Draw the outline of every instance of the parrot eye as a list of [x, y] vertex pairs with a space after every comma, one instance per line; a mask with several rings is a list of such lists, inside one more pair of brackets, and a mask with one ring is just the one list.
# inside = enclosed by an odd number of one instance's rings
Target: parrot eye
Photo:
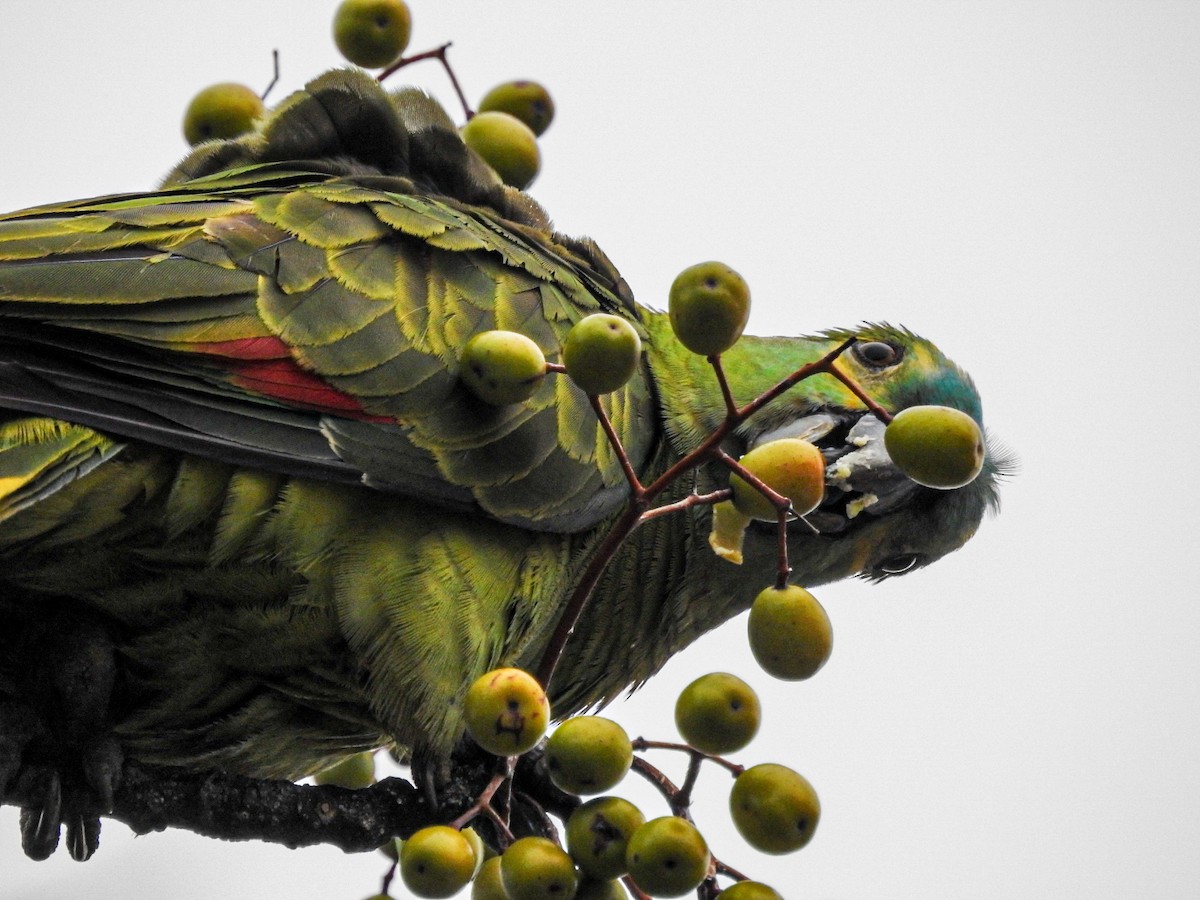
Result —
[[915, 568], [921, 561], [921, 556], [917, 554], [900, 554], [885, 561], [877, 567], [877, 572], [883, 577], [903, 574]]
[[894, 365], [900, 361], [902, 354], [900, 349], [888, 343], [880, 341], [869, 341], [855, 344], [853, 348], [856, 355], [867, 367], [879, 369]]

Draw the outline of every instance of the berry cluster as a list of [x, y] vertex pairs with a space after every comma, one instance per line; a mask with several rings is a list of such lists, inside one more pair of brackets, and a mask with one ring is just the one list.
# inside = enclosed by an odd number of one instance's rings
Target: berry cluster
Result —
[[[536, 675], [507, 667], [487, 673], [465, 691], [466, 728], [479, 747], [506, 761], [474, 806], [453, 822], [424, 827], [400, 844], [382, 896], [396, 870], [409, 890], [420, 897], [449, 897], [470, 884], [475, 900], [626, 898], [622, 882], [639, 897], [679, 897], [693, 891], [727, 900], [779, 900], [780, 894], [717, 861], [687, 811], [700, 765], [721, 765], [734, 776], [728, 802], [732, 821], [749, 844], [767, 853], [788, 853], [807, 845], [819, 822], [820, 806], [814, 788], [800, 774], [773, 762], [745, 768], [723, 757], [746, 747], [759, 728], [760, 706], [752, 687], [731, 674], [711, 672], [687, 686], [676, 704], [676, 723], [684, 744], [631, 739], [617, 722], [597, 716], [570, 717], [545, 740], [545, 765], [556, 788], [586, 799], [566, 819], [564, 846], [546, 836], [516, 837], [492, 800], [514, 772], [516, 758], [542, 743], [552, 716], [545, 689], [570, 632], [595, 581], [585, 576]], [[720, 262], [704, 262], [680, 272], [669, 292], [669, 319], [676, 338], [685, 349], [707, 359], [724, 391], [729, 411], [724, 428], [653, 485], [642, 485], [626, 464], [633, 501], [594, 563], [598, 573], [630, 531], [646, 518], [701, 503], [712, 505], [711, 547], [717, 555], [741, 563], [742, 535], [753, 519], [778, 524], [781, 536], [776, 578], [754, 600], [748, 620], [749, 647], [765, 672], [782, 679], [807, 679], [823, 666], [832, 651], [832, 630], [826, 611], [805, 588], [789, 583], [784, 532], [788, 521], [808, 515], [824, 500], [827, 464], [818, 446], [794, 436], [765, 442], [736, 459], [721, 449], [721, 439], [773, 397], [812, 374], [834, 375], [852, 388], [887, 426], [883, 438], [890, 460], [917, 483], [939, 489], [959, 488], [980, 474], [984, 439], [973, 418], [942, 405], [911, 407], [893, 416], [873, 403], [834, 363], [853, 339], [743, 408], [735, 407], [721, 367], [721, 355], [737, 343], [748, 320], [751, 292], [739, 274]], [[587, 396], [619, 459], [626, 457], [597, 397], [623, 388], [644, 364], [636, 325], [619, 315], [597, 312], [574, 323], [553, 363], [528, 335], [495, 329], [474, 335], [459, 351], [460, 383], [483, 403], [500, 407], [527, 401], [545, 378], [564, 375]], [[475, 113], [467, 107], [461, 137], [507, 185], [524, 190], [542, 165], [536, 138], [551, 124], [555, 108], [547, 89], [532, 81], [510, 81], [489, 91]], [[334, 41], [349, 62], [380, 71], [379, 79], [418, 59], [438, 58], [456, 84], [444, 48], [405, 58], [412, 18], [404, 0], [343, 0], [333, 20]], [[191, 144], [252, 132], [265, 113], [264, 99], [244, 85], [221, 83], [201, 90], [186, 110], [183, 133]], [[654, 508], [653, 502], [668, 484], [689, 469], [712, 463], [727, 468], [728, 488]], [[632, 769], [651, 780], [662, 793], [670, 813], [650, 819], [627, 799], [608, 794]], [[318, 775], [317, 782], [357, 789], [375, 780], [372, 754], [359, 754]], [[671, 749], [687, 754], [688, 775], [679, 787], [637, 754], [646, 749]], [[488, 847], [469, 823], [481, 816], [490, 820], [501, 846]], [[734, 882], [720, 889], [717, 876]]]
[[[545, 691], [560, 645], [538, 676], [508, 667], [487, 673], [468, 688], [463, 706], [468, 730], [477, 745], [508, 762], [474, 807], [450, 824], [424, 827], [401, 844], [397, 869], [408, 890], [420, 897], [450, 897], [470, 883], [474, 899], [512, 900], [627, 897], [621, 880], [640, 897], [678, 897], [698, 889], [704, 897], [757, 900], [781, 897], [773, 888], [749, 880], [714, 857], [688, 814], [691, 791], [702, 763], [723, 766], [735, 777], [728, 801], [732, 821], [750, 846], [771, 854], [794, 852], [809, 843], [819, 821], [820, 806], [814, 787], [796, 771], [771, 762], [744, 768], [722, 756], [745, 748], [758, 730], [761, 714], [757, 696], [747, 683], [728, 673], [710, 673], [689, 684], [677, 699], [676, 724], [684, 743], [631, 740], [619, 723], [597, 716], [578, 716], [565, 720], [545, 742], [546, 768], [555, 786], [571, 794], [594, 797], [580, 804], [566, 821], [565, 847], [545, 836], [514, 837], [490, 800], [513, 771], [516, 758], [540, 745], [552, 716]], [[564, 374], [588, 396], [598, 417], [605, 416], [596, 396], [622, 388], [641, 365], [641, 344], [633, 324], [618, 316], [601, 312], [583, 318], [569, 331], [561, 351], [562, 364], [548, 363], [541, 348], [521, 333], [495, 330], [477, 334], [462, 348], [459, 373], [462, 383], [483, 403], [501, 406], [526, 401], [544, 378]], [[809, 441], [783, 437], [757, 446], [735, 460], [714, 445], [688, 464], [714, 461], [730, 468], [729, 488], [693, 501], [714, 504], [711, 547], [726, 558], [738, 558], [742, 533], [752, 519], [785, 524], [814, 510], [824, 498], [826, 467], [820, 450]], [[754, 599], [748, 620], [748, 644], [764, 672], [785, 680], [809, 679], [829, 660], [833, 631], [826, 611], [809, 591], [787, 581], [786, 542], [781, 541], [779, 576]], [[982, 437], [973, 419], [951, 408], [924, 406], [886, 416], [885, 445], [899, 467], [923, 485], [948, 489], [969, 482], [980, 470]], [[749, 290], [739, 274], [721, 263], [705, 262], [683, 271], [671, 287], [669, 317], [680, 343], [707, 358], [721, 379], [720, 354], [737, 343], [749, 313]], [[632, 769], [649, 778], [662, 792], [671, 814], [650, 819], [627, 799], [606, 794]], [[673, 749], [689, 755], [688, 775], [681, 788], [635, 753], [647, 749]], [[467, 824], [477, 816], [490, 817], [509, 843], [496, 854]], [[351, 760], [324, 776], [361, 782], [361, 763]], [[631, 477], [633, 492], [643, 498], [656, 492]], [[743, 419], [754, 410], [730, 408], [731, 421]], [[720, 890], [717, 876], [737, 879]], [[608, 428], [617, 455], [623, 448]], [[836, 374], [831, 361], [820, 370]]]

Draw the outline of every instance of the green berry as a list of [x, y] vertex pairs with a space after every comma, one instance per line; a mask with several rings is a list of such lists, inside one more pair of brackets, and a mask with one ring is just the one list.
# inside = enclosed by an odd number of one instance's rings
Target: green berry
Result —
[[476, 333], [466, 342], [460, 359], [459, 377], [466, 387], [477, 397], [487, 403], [498, 406], [522, 402], [530, 397], [544, 378], [546, 371], [546, 361], [541, 349], [529, 338], [513, 331], [490, 330]]
[[404, 842], [399, 838], [393, 838], [379, 847], [378, 850], [393, 861], [398, 862], [399, 858], [399, 854]]
[[[817, 508], [824, 496], [825, 482], [825, 462], [820, 450], [813, 443], [797, 438], [783, 438], [764, 443], [752, 449], [738, 461], [742, 466], [775, 491], [791, 500], [793, 513], [803, 517]], [[733, 491], [732, 503], [742, 513], [753, 518], [766, 521], [777, 521], [778, 511], [764, 495], [737, 474], [731, 474], [730, 485]]]
[[464, 142], [481, 157], [499, 176], [504, 183], [523, 190], [534, 180], [540, 168], [540, 153], [534, 132], [521, 120], [505, 112], [489, 111], [476, 114], [460, 129]]
[[374, 784], [375, 761], [373, 752], [362, 752], [347, 757], [336, 764], [316, 774], [314, 781], [319, 785], [334, 785], [351, 789], [360, 789]]
[[552, 780], [560, 789], [577, 794], [596, 794], [609, 790], [623, 779], [632, 762], [632, 746], [627, 734], [619, 724], [609, 719], [596, 716], [579, 716], [567, 720], [555, 730], [548, 740], [545, 753], [546, 764]]
[[680, 734], [690, 746], [708, 754], [723, 754], [743, 749], [757, 733], [761, 719], [760, 703], [754, 690], [743, 680], [729, 673], [710, 673], [695, 680], [682, 691], [675, 705], [675, 721]]
[[234, 138], [253, 130], [256, 122], [265, 115], [265, 106], [259, 96], [247, 86], [235, 83], [220, 83], [204, 88], [190, 102], [185, 112], [183, 123], [184, 137], [191, 146], [210, 140]]
[[627, 383], [636, 371], [641, 358], [641, 341], [633, 325], [623, 318], [612, 314], [598, 313], [587, 316], [575, 324], [568, 333], [563, 348], [563, 361], [568, 375], [581, 390], [588, 394], [598, 395], [614, 391]]
[[626, 852], [629, 839], [635, 830], [645, 823], [645, 817], [635, 805], [621, 797], [600, 797], [587, 801], [571, 813], [566, 824], [566, 838], [568, 852], [582, 871], [590, 877], [603, 880], [617, 878], [627, 872]]
[[619, 880], [594, 880], [590, 878], [585, 878], [580, 881], [574, 900], [628, 900], [628, 895]]
[[789, 585], [781, 590], [772, 587], [762, 590], [752, 604], [747, 624], [749, 644], [756, 661], [769, 675], [786, 680], [802, 680], [813, 676], [830, 658], [833, 637], [831, 623], [823, 607], [809, 591], [797, 585]]
[[336, 10], [333, 22], [333, 38], [340, 52], [348, 61], [366, 68], [383, 68], [396, 61], [408, 44], [411, 34], [411, 13], [404, 0], [343, 0]]
[[954, 489], [970, 483], [981, 471], [986, 453], [982, 429], [968, 414], [950, 407], [929, 405], [908, 407], [896, 414], [884, 433], [884, 444], [894, 464], [912, 480], [925, 486], [938, 489]]
[[750, 297], [748, 285], [738, 273], [721, 262], [704, 262], [685, 269], [676, 278], [670, 288], [668, 308], [670, 322], [679, 341], [689, 350], [703, 356], [717, 355], [729, 349], [740, 337], [749, 317]]
[[482, 865], [487, 855], [488, 851], [480, 835], [472, 827], [464, 827], [460, 831], [470, 844], [475, 855], [475, 869], [472, 877], [477, 876]]
[[405, 841], [400, 852], [399, 868], [402, 879], [411, 892], [421, 898], [443, 898], [450, 897], [470, 882], [475, 869], [475, 853], [468, 839], [457, 830], [448, 826], [437, 825], [422, 828]]
[[485, 674], [475, 681], [468, 690], [464, 703], [464, 715], [468, 731], [478, 744], [488, 752], [501, 756], [519, 755], [534, 747], [545, 733], [549, 719], [549, 705], [544, 690], [532, 675], [516, 668], [500, 668]]
[[557, 844], [544, 837], [525, 837], [517, 840], [505, 850], [501, 857], [501, 874], [504, 888], [510, 900], [571, 900], [576, 890], [578, 877], [571, 859]]
[[804, 847], [814, 834], [820, 815], [820, 804], [812, 785], [801, 775], [782, 765], [767, 763], [748, 768], [736, 777], [730, 796], [731, 816], [738, 831], [747, 842], [760, 851], [773, 854], [787, 853]]
[[629, 873], [640, 888], [655, 897], [679, 897], [695, 889], [707, 876], [710, 858], [706, 842], [692, 824], [680, 817], [666, 816], [651, 820], [634, 831], [628, 844], [626, 858]]
[[728, 887], [718, 894], [718, 900], [783, 900], [782, 895], [768, 886], [759, 882], [742, 881]]
[[472, 883], [471, 900], [510, 900], [509, 896], [503, 886], [501, 871], [501, 856], [494, 856], [484, 861]]
[[478, 107], [480, 112], [496, 111], [508, 113], [526, 124], [536, 136], [541, 136], [551, 123], [555, 112], [553, 100], [545, 87], [535, 81], [527, 80], [516, 80], [501, 84], [491, 89], [484, 97]]

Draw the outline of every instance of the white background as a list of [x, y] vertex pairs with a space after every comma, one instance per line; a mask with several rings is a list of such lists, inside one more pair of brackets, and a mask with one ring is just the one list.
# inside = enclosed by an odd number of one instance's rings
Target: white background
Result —
[[[725, 780], [712, 775], [696, 816], [719, 854], [794, 898], [1191, 898], [1200, 895], [1200, 692], [1197, 661], [1197, 358], [1200, 354], [1200, 4], [1192, 2], [754, 2], [454, 3], [414, 0], [414, 50], [454, 39], [453, 60], [473, 100], [499, 80], [532, 76], [552, 88], [560, 114], [543, 141], [544, 171], [532, 190], [567, 232], [595, 236], [645, 303], [662, 308], [673, 275], [691, 262], [718, 257], [743, 272], [753, 288], [752, 332], [793, 334], [866, 320], [893, 320], [928, 335], [976, 376], [990, 427], [1021, 454], [1022, 472], [1004, 487], [1004, 509], [964, 550], [923, 572], [879, 586], [850, 582], [820, 591], [837, 630], [834, 658], [811, 683], [775, 684], [754, 670], [740, 619], [697, 644], [632, 701], [610, 710], [634, 734], [669, 738], [674, 693], [713, 667], [740, 673], [762, 690], [765, 729], [739, 760], [788, 762], [816, 784], [825, 810], [814, 843], [794, 856], [770, 858], [748, 851], [724, 821]], [[178, 124], [189, 96], [213, 80], [266, 85], [272, 46], [282, 51], [283, 80], [275, 100], [338, 61], [329, 33], [333, 0], [92, 3], [0, 4], [0, 135], [3, 208], [152, 186], [185, 151]], [[212, 842], [177, 833], [132, 839], [123, 825], [107, 823], [98, 856], [81, 866], [62, 854], [37, 865], [20, 856], [15, 809], [0, 811], [0, 895], [9, 900], [78, 897], [96, 900], [309, 898], [358, 900], [378, 890], [381, 857]], [[452, 100], [442, 71], [428, 63], [402, 77]]]

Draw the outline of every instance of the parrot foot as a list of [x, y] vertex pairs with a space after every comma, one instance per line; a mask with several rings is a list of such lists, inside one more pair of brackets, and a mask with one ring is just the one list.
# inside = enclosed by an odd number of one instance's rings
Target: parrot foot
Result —
[[437, 811], [440, 807], [438, 785], [446, 783], [450, 777], [450, 768], [447, 760], [437, 758], [420, 751], [413, 751], [409, 763], [413, 784], [420, 790], [426, 802], [432, 810]]
[[111, 812], [125, 757], [109, 726], [109, 709], [117, 674], [115, 647], [107, 630], [93, 615], [70, 606], [44, 620], [21, 628], [10, 670], [0, 672], [0, 797], [16, 793], [23, 805], [20, 820], [23, 850], [31, 859], [44, 860], [57, 849], [64, 825], [69, 854], [78, 861], [89, 859], [99, 845], [100, 815]]
[[62, 793], [60, 780], [56, 771], [41, 766], [32, 768], [28, 776], [33, 785], [33, 792], [42, 796], [42, 804], [38, 807], [23, 807], [20, 816], [20, 829], [22, 837], [22, 847], [28, 858], [38, 861], [48, 858], [58, 846], [60, 837]]

